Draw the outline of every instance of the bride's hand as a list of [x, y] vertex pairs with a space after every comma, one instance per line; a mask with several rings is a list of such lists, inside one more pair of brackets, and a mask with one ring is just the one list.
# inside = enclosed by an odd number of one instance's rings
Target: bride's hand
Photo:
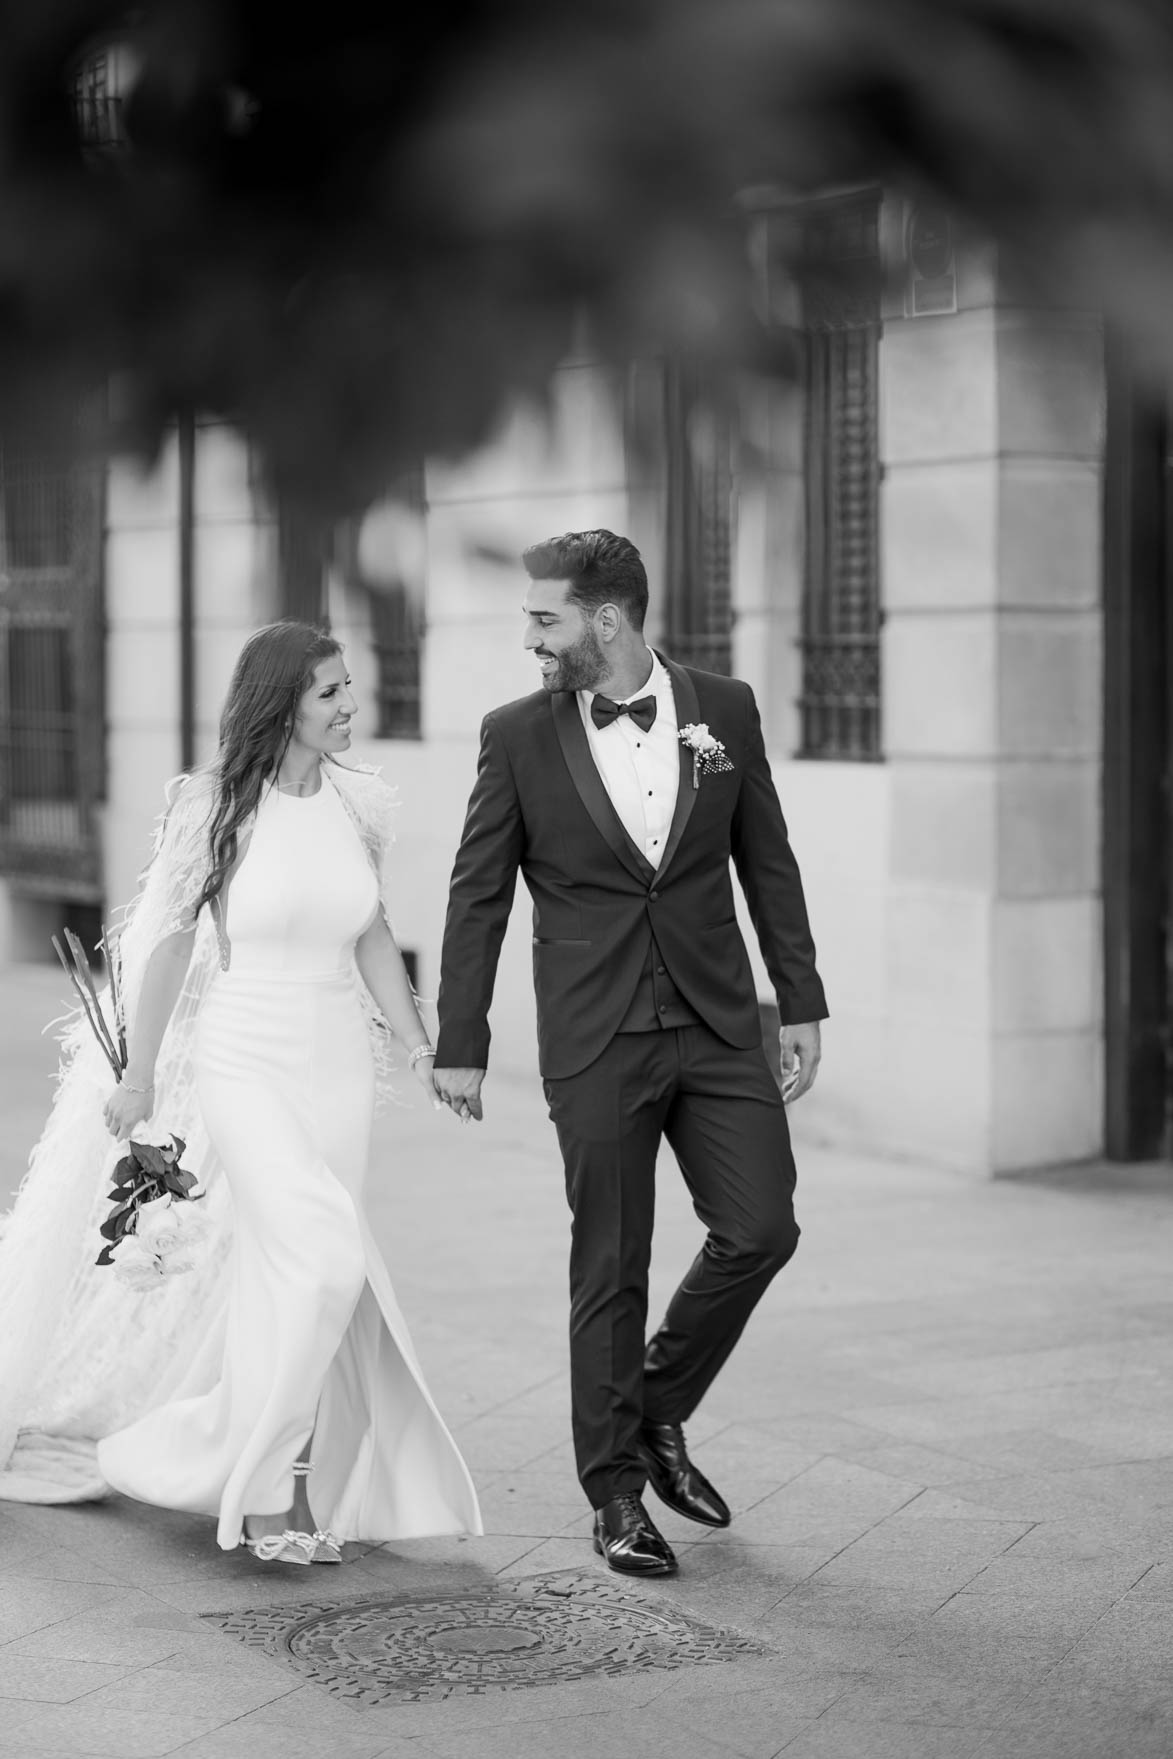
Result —
[[153, 1088], [144, 1093], [133, 1092], [120, 1085], [112, 1091], [104, 1106], [104, 1117], [107, 1128], [116, 1139], [120, 1140], [128, 1138], [137, 1125], [149, 1119], [154, 1109], [154, 1092]]
[[417, 1080], [424, 1089], [433, 1108], [438, 1111], [443, 1110], [443, 1104], [437, 1092], [433, 1078], [434, 1054], [418, 1058], [414, 1065], [413, 1072]]

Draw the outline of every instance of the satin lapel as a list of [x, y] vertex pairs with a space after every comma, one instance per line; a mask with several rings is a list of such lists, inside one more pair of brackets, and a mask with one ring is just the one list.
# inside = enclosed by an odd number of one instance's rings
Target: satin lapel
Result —
[[576, 694], [572, 692], [557, 692], [551, 697], [551, 705], [556, 731], [567, 766], [582, 802], [597, 828], [619, 860], [642, 883], [647, 884], [653, 876], [654, 870], [631, 840], [616, 812], [594, 761], [583, 724]]
[[[693, 757], [682, 742], [679, 748], [680, 776], [675, 811], [658, 873], [662, 877], [676, 853], [696, 803], [697, 791], [693, 785]], [[671, 677], [678, 728], [697, 721], [699, 717], [699, 703], [695, 687], [690, 676], [682, 667], [660, 655], [661, 660]]]

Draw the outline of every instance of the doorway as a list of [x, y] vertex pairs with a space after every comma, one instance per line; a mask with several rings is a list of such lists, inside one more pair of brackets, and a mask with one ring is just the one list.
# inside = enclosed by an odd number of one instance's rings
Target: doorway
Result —
[[1170, 610], [1173, 557], [1173, 423], [1167, 403], [1138, 381], [1122, 343], [1110, 337], [1107, 346], [1107, 412], [1104, 481], [1104, 734], [1102, 846], [1105, 1037], [1105, 1152], [1110, 1159], [1129, 1161], [1173, 1158], [1173, 898], [1173, 838], [1171, 776], [1173, 769], [1173, 615]]

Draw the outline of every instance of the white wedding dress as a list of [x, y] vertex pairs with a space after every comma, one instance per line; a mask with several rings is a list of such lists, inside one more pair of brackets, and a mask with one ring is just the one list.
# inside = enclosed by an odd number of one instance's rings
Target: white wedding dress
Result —
[[[220, 1546], [237, 1544], [245, 1514], [279, 1514], [293, 1503], [292, 1465], [313, 1437], [311, 1496], [316, 1522], [343, 1540], [482, 1531], [475, 1492], [463, 1461], [431, 1400], [363, 1208], [381, 1037], [355, 968], [354, 943], [380, 909], [378, 811], [375, 780], [327, 765], [319, 793], [303, 798], [267, 790], [219, 916], [216, 937], [208, 934], [172, 1029], [181, 1054], [160, 1058], [155, 1117], [169, 1130], [177, 1107], [192, 1134], [186, 1162], [207, 1182], [214, 1243], [195, 1272], [138, 1297], [88, 1263], [65, 1284], [54, 1343], [10, 1430], [0, 1497], [53, 1501], [119, 1490], [138, 1499], [217, 1517]], [[51, 1145], [57, 1119], [51, 1119], [0, 1253], [43, 1239], [46, 1192], [65, 1144]], [[100, 1083], [83, 1039], [62, 1089], [68, 1113], [79, 1079], [96, 1107]], [[89, 1327], [109, 1329], [139, 1381], [134, 1384]], [[142, 1328], [154, 1326], [171, 1347], [168, 1359], [142, 1343]], [[172, 908], [154, 912], [150, 940], [179, 919]], [[183, 864], [162, 839], [155, 863], [178, 873]], [[21, 1226], [22, 1203], [43, 1226]], [[91, 1232], [76, 1243], [89, 1256], [96, 1242]], [[18, 1320], [0, 1296], [0, 1322]], [[0, 1346], [0, 1399], [7, 1394]]]

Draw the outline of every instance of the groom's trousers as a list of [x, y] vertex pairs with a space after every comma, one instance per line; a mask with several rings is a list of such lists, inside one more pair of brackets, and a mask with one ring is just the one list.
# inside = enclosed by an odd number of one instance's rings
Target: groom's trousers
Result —
[[[795, 1172], [784, 1105], [761, 1049], [738, 1050], [699, 1025], [615, 1036], [594, 1063], [577, 1075], [543, 1084], [562, 1152], [572, 1215], [570, 1340], [573, 1432], [580, 1480], [592, 1505], [599, 1508], [623, 1491], [641, 1492], [647, 1479], [636, 1448], [641, 1421], [685, 1422], [728, 1357], [769, 1281], [796, 1250], [799, 1234], [793, 1211]], [[671, 1144], [707, 1238], [671, 1302], [660, 1328], [645, 1346], [656, 1157], [663, 1137]]]

